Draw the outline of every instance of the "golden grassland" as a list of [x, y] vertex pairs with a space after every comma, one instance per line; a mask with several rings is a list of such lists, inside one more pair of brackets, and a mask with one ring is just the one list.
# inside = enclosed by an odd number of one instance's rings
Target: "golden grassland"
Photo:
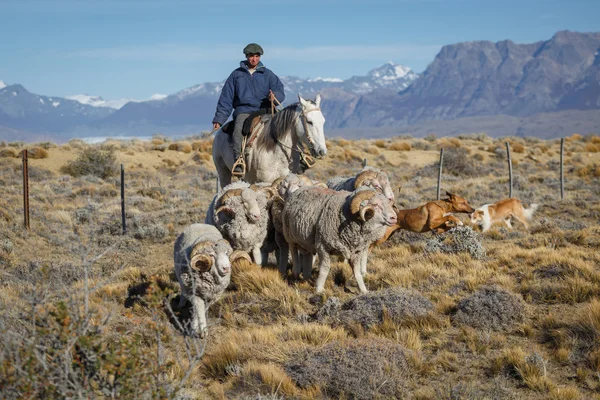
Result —
[[[186, 310], [170, 311], [180, 290], [173, 276], [172, 243], [188, 224], [202, 222], [216, 188], [216, 176], [211, 157], [211, 143], [197, 138], [175, 142], [157, 136], [151, 141], [109, 141], [101, 146], [112, 149], [126, 174], [127, 235], [121, 235], [119, 175], [103, 179], [92, 176], [73, 177], [64, 173], [66, 165], [92, 146], [75, 139], [64, 145], [1, 143], [0, 156], [2, 191], [0, 202], [0, 333], [3, 338], [40, 333], [32, 324], [50, 331], [53, 320], [66, 336], [91, 335], [70, 329], [79, 315], [92, 315], [85, 323], [99, 328], [93, 338], [110, 357], [100, 358], [97, 374], [86, 379], [83, 393], [111, 397], [89, 382], [102, 378], [125, 398], [143, 385], [127, 372], [145, 369], [172, 391], [162, 392], [158, 385], [148, 389], [161, 398], [178, 391], [180, 398], [387, 398], [387, 382], [362, 392], [338, 392], [326, 383], [302, 384], [290, 372], [289, 365], [310, 352], [355, 349], [356, 342], [376, 354], [388, 343], [396, 344], [406, 355], [406, 366], [394, 372], [405, 398], [424, 399], [526, 398], [539, 399], [600, 399], [600, 164], [600, 137], [575, 135], [565, 140], [566, 199], [560, 202], [559, 163], [560, 141], [515, 137], [495, 139], [482, 134], [445, 138], [400, 138], [354, 141], [329, 139], [327, 157], [306, 173], [313, 179], [324, 181], [334, 176], [355, 174], [365, 162], [388, 171], [400, 208], [415, 207], [435, 198], [439, 149], [445, 149], [442, 189], [462, 195], [475, 207], [509, 197], [505, 142], [511, 143], [514, 175], [514, 195], [528, 204], [542, 204], [527, 229], [515, 221], [513, 231], [497, 225], [481, 236], [487, 257], [475, 260], [467, 253], [424, 253], [432, 234], [399, 234], [370, 254], [366, 284], [371, 292], [394, 288], [413, 289], [435, 306], [427, 318], [398, 321], [387, 317], [373, 326], [334, 323], [314, 317], [332, 297], [343, 303], [359, 296], [349, 265], [335, 261], [322, 295], [314, 296], [314, 283], [281, 278], [273, 262], [263, 268], [243, 261], [234, 266], [231, 288], [209, 312], [209, 333], [207, 339], [191, 339], [182, 335], [176, 321], [186, 319]], [[501, 330], [475, 328], [455, 322], [452, 317], [461, 300], [492, 284], [524, 299], [526, 317], [513, 328]], [[29, 160], [31, 231], [23, 230], [20, 150], [33, 147], [37, 156]], [[9, 388], [25, 373], [7, 362], [0, 369], [0, 381]], [[11, 392], [4, 397], [41, 397], [39, 392], [27, 392]], [[313, 368], [322, 368], [323, 376], [334, 373], [326, 362]], [[65, 312], [60, 305], [67, 304], [78, 311]], [[337, 371], [351, 377], [351, 369]], [[200, 357], [188, 357], [195, 348]], [[457, 215], [468, 225], [467, 215]]]

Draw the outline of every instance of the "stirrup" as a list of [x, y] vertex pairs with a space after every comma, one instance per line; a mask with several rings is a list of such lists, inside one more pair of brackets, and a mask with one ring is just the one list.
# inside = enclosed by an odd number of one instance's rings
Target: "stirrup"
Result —
[[301, 161], [306, 167], [306, 169], [311, 168], [315, 165], [316, 161], [314, 158], [309, 155], [304, 153], [305, 152], [301, 152], [300, 155]]
[[[244, 157], [239, 157], [234, 163], [232, 167], [232, 176], [234, 176], [240, 178], [245, 176], [246, 170], [246, 163], [245, 165]], [[235, 170], [238, 165], [240, 165], [242, 169], [241, 172], [236, 172]]]

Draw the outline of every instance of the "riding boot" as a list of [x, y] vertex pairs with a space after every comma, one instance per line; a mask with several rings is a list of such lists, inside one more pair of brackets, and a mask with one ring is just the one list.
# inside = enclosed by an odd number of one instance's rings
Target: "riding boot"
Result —
[[250, 114], [246, 113], [242, 113], [236, 116], [235, 121], [234, 130], [232, 135], [234, 163], [235, 167], [232, 172], [239, 174], [243, 172], [243, 166], [237, 161], [242, 157], [241, 150], [243, 139], [243, 129], [244, 121], [248, 118]]

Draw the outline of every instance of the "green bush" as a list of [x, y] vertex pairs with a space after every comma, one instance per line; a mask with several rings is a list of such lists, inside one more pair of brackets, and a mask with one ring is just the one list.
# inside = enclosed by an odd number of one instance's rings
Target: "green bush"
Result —
[[69, 163], [61, 168], [61, 172], [68, 174], [74, 177], [89, 175], [97, 176], [102, 179], [105, 179], [118, 174], [119, 170], [116, 160], [116, 156], [113, 149], [91, 147], [81, 151], [77, 159]]

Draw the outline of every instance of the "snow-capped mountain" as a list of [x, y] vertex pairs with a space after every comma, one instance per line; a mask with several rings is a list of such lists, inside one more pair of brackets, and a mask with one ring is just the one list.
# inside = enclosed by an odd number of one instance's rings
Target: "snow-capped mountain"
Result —
[[337, 88], [353, 94], [365, 94], [377, 89], [387, 89], [395, 91], [400, 91], [406, 89], [414, 81], [418, 78], [417, 74], [407, 67], [390, 61], [372, 70], [365, 76], [354, 76], [346, 80], [335, 78], [323, 78], [319, 77], [310, 79], [302, 79], [297, 77], [289, 76], [280, 77], [283, 83], [286, 91], [286, 97], [289, 95], [295, 97], [296, 93], [310, 96], [322, 91], [327, 88]]
[[76, 101], [59, 97], [38, 95], [30, 92], [21, 85], [14, 84], [5, 86], [0, 89], [0, 126], [37, 133], [52, 133], [63, 132], [105, 117], [115, 111], [105, 107], [98, 108], [82, 104]]
[[4, 81], [0, 80], [0, 89], [2, 89], [6, 87], [7, 85]]
[[120, 109], [126, 104], [130, 102], [134, 102], [138, 103], [140, 102], [147, 101], [162, 100], [168, 96], [164, 94], [153, 94], [150, 99], [146, 100], [128, 99], [106, 100], [99, 96], [93, 96], [85, 94], [80, 94], [65, 97], [68, 99], [78, 101], [79, 103], [89, 105], [95, 107], [107, 107], [115, 109]]

